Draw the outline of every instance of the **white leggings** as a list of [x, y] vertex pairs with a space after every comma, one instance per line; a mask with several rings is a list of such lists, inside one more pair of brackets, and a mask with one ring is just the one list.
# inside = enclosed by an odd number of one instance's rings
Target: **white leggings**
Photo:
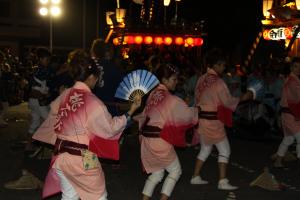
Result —
[[[228, 163], [230, 155], [230, 146], [227, 137], [225, 137], [225, 139], [220, 142], [216, 144], [215, 145], [217, 149], [219, 154], [218, 157], [218, 162], [224, 163]], [[203, 161], [204, 163], [212, 151], [213, 145], [209, 145], [202, 143], [203, 139], [201, 139], [201, 148], [199, 153], [197, 157], [198, 159]]]
[[146, 181], [144, 188], [142, 193], [147, 196], [150, 197], [151, 197], [156, 186], [162, 180], [164, 176], [164, 172], [165, 170], [169, 173], [165, 180], [163, 185], [162, 188], [161, 193], [167, 195], [165, 196], [170, 196], [174, 188], [176, 183], [180, 177], [182, 172], [180, 163], [177, 157], [166, 169], [162, 169], [162, 170], [151, 173]]
[[300, 158], [300, 132], [294, 135], [284, 136], [284, 137], [280, 145], [279, 146], [277, 153], [277, 155], [282, 156], [280, 157], [284, 157], [284, 156], [286, 153], [290, 145], [292, 145], [294, 142], [295, 139], [297, 143], [296, 147], [297, 157]]
[[41, 117], [43, 121], [44, 120], [47, 118], [49, 111], [49, 106], [40, 106], [38, 101], [37, 99], [29, 98], [28, 103], [29, 108], [31, 111], [31, 120], [29, 128], [28, 133], [33, 134], [36, 130], [41, 124], [42, 123], [41, 119]]
[[[56, 169], [56, 172], [60, 179], [61, 190], [62, 192], [62, 196], [61, 200], [79, 200], [80, 198], [76, 191], [65, 176], [64, 175], [62, 171], [58, 169]], [[107, 200], [107, 195], [106, 193], [101, 197], [100, 196], [99, 200]]]

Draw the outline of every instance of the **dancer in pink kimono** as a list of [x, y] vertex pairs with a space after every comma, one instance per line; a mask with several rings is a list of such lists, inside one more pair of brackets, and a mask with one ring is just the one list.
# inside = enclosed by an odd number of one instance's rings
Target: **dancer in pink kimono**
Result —
[[137, 99], [131, 106], [130, 110], [124, 115], [112, 118], [102, 101], [97, 98], [91, 91], [98, 80], [100, 70], [84, 51], [76, 50], [73, 54], [69, 66], [72, 74], [76, 82], [73, 87], [66, 90], [55, 100], [51, 104], [51, 111], [47, 119], [33, 136], [34, 139], [55, 145], [54, 154], [51, 163], [50, 169], [46, 178], [43, 193], [44, 198], [62, 191], [62, 200], [73, 200], [77, 199], [86, 200], [107, 200], [107, 195], [104, 174], [97, 157], [119, 159], [118, 144], [118, 140], [126, 125], [128, 119], [140, 105], [140, 99]]
[[151, 198], [153, 192], [157, 184], [162, 181], [165, 171], [169, 173], [163, 184], [161, 192], [161, 200], [165, 200], [169, 198], [182, 172], [181, 170], [181, 166], [175, 151], [173, 145], [180, 146], [185, 146], [185, 131], [196, 124], [198, 120], [198, 109], [194, 107], [188, 107], [184, 101], [178, 97], [171, 94], [169, 91], [175, 90], [178, 74], [174, 66], [167, 64], [163, 64], [155, 73], [161, 84], [158, 85], [150, 94], [147, 100], [146, 105], [142, 113], [134, 119], [138, 120], [140, 128], [141, 158], [144, 169], [149, 175], [147, 179], [142, 193], [143, 195], [143, 200], [147, 200]]
[[247, 100], [252, 98], [252, 93], [249, 91], [240, 98], [231, 96], [230, 92], [225, 83], [220, 76], [225, 69], [226, 59], [220, 49], [212, 49], [206, 56], [207, 73], [201, 76], [198, 80], [195, 90], [195, 103], [199, 108], [199, 125], [197, 131], [200, 135], [201, 148], [196, 161], [194, 173], [190, 183], [193, 184], [207, 184], [208, 182], [200, 177], [200, 172], [204, 163], [208, 157], [214, 145], [215, 145], [219, 153], [218, 159], [219, 167], [219, 176], [218, 189], [225, 190], [233, 190], [238, 188], [231, 185], [226, 177], [227, 164], [229, 160], [230, 152], [230, 146], [225, 132], [224, 123], [228, 126], [232, 126], [232, 111], [234, 111], [240, 100]]
[[292, 145], [295, 139], [297, 143], [296, 148], [297, 156], [300, 160], [300, 78], [299, 80], [300, 72], [300, 57], [295, 57], [292, 61], [290, 69], [291, 69], [291, 73], [287, 78], [284, 84], [282, 92], [282, 96], [280, 104], [281, 106], [281, 116], [282, 124], [284, 135], [284, 137], [278, 149], [276, 159], [274, 165], [276, 167], [283, 167], [282, 160], [290, 145]]

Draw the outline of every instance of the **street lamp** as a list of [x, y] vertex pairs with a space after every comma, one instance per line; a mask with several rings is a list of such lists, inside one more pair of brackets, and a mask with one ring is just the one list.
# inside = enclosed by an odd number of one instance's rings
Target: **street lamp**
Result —
[[61, 0], [39, 0], [40, 6], [40, 7], [39, 11], [40, 15], [44, 17], [49, 16], [49, 32], [50, 30], [49, 37], [49, 49], [51, 53], [53, 49], [53, 17], [57, 17], [61, 15], [61, 7], [60, 9]]

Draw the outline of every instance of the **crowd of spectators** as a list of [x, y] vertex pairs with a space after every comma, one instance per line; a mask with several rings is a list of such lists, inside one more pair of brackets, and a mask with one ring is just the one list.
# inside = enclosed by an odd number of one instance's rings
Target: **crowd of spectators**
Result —
[[[198, 47], [192, 47], [188, 48], [179, 46], [148, 46], [135, 45], [128, 47], [114, 47], [111, 64], [114, 68], [118, 68], [116, 76], [123, 75], [134, 69], [142, 68], [151, 71], [155, 70], [164, 62], [172, 63], [180, 69], [179, 83], [176, 89], [176, 95], [184, 99], [191, 106], [194, 100], [194, 90], [198, 77], [206, 71], [201, 55], [203, 54]], [[251, 70], [244, 71], [240, 65], [229, 64], [226, 69], [223, 78], [227, 85], [233, 96], [238, 96], [245, 90], [247, 83], [253, 79], [263, 80], [264, 86], [264, 93], [259, 96], [256, 101], [240, 107], [236, 112], [235, 119], [249, 123], [260, 120], [269, 127], [274, 130], [278, 128], [277, 118], [279, 110], [279, 102], [283, 83], [285, 76], [289, 73], [285, 73], [286, 66], [286, 62], [278, 59], [273, 59], [268, 63], [263, 65], [259, 64], [253, 66]], [[31, 87], [30, 82], [31, 77], [37, 67], [37, 48], [30, 49], [21, 59], [15, 55], [14, 56], [8, 48], [1, 50], [0, 55], [1, 105], [0, 126], [5, 126], [6, 123], [4, 115], [9, 105], [15, 105], [28, 100], [29, 91]], [[63, 63], [67, 61], [67, 56], [63, 55], [52, 55], [49, 66], [50, 79], [47, 83], [49, 88], [49, 101], [52, 101], [58, 94], [57, 85], [66, 72]], [[106, 80], [114, 81], [110, 77]], [[111, 70], [109, 68], [103, 71]], [[93, 92], [97, 93], [98, 89]], [[257, 111], [255, 115], [253, 111]], [[116, 79], [120, 80], [120, 77]]]

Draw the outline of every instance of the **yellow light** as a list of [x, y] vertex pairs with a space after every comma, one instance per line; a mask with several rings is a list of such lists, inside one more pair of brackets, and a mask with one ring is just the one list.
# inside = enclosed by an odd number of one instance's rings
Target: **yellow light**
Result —
[[265, 19], [267, 20], [261, 20], [261, 23], [264, 25], [272, 25], [273, 23], [273, 21], [271, 20]]
[[171, 37], [165, 37], [164, 40], [164, 44], [169, 45], [171, 45], [173, 40], [172, 39]]
[[55, 16], [59, 16], [61, 13], [61, 9], [59, 7], [55, 6], [54, 6], [52, 7], [51, 7], [50, 11], [51, 15], [57, 17]]
[[184, 41], [182, 37], [176, 37], [175, 40], [175, 44], [178, 45], [182, 45]]
[[194, 39], [190, 37], [188, 37], [187, 39], [186, 37], [185, 44], [187, 44], [189, 46], [193, 46], [194, 44]]
[[154, 43], [157, 45], [159, 45], [163, 43], [163, 38], [159, 36], [154, 38]]
[[135, 36], [134, 40], [136, 44], [141, 44], [143, 41], [143, 37], [139, 35], [137, 36]]
[[48, 0], [40, 0], [38, 1], [42, 4], [47, 4], [48, 2]]
[[126, 9], [122, 9], [118, 8], [116, 10], [116, 21], [119, 23], [125, 22], [124, 21], [126, 13]]
[[289, 46], [290, 40], [291, 39], [286, 39], [285, 42], [285, 47], [287, 48]]
[[153, 42], [153, 38], [151, 36], [148, 36], [144, 37], [144, 43], [147, 44], [151, 44]]
[[114, 38], [113, 40], [113, 44], [117, 46], [117, 45], [121, 44], [119, 42], [119, 38]]
[[46, 7], [42, 7], [42, 9], [41, 7], [39, 11], [40, 15], [44, 16], [48, 15], [48, 9]]
[[270, 14], [269, 10], [271, 9], [273, 4], [273, 0], [263, 0], [263, 14], [267, 19], [270, 18]]
[[169, 6], [170, 2], [170, 0], [164, 0], [163, 4], [164, 2], [164, 6]]
[[107, 25], [113, 25], [112, 18], [111, 20], [111, 15], [114, 15], [115, 13], [111, 11], [107, 11], [106, 14], [106, 21]]
[[298, 11], [299, 9], [300, 11], [300, 0], [295, 0], [296, 6]]
[[61, 0], [52, 0], [50, 1], [54, 4], [60, 4], [61, 2]]

